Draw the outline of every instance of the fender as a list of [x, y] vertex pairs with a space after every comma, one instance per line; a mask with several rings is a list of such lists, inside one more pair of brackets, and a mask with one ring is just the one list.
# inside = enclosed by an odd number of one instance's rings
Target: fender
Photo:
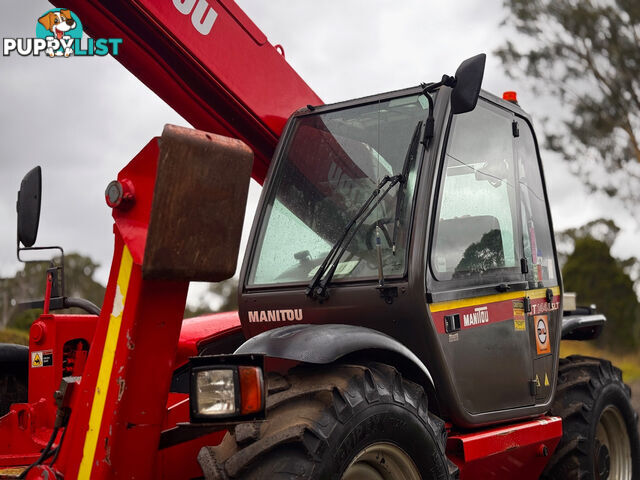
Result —
[[6, 364], [10, 363], [21, 364], [28, 366], [29, 362], [29, 349], [27, 346], [21, 345], [4, 343], [0, 343], [0, 364]]
[[358, 326], [339, 324], [303, 324], [281, 327], [263, 332], [246, 341], [236, 350], [234, 354], [262, 354], [269, 357], [291, 360], [314, 364], [328, 364], [347, 356], [352, 357], [357, 354], [366, 352], [368, 360], [387, 361], [391, 358], [392, 364], [406, 376], [422, 385], [428, 394], [435, 393], [435, 386], [431, 375], [427, 368], [417, 356], [405, 346], [393, 338], [376, 330]]
[[578, 315], [564, 316], [562, 319], [562, 333], [561, 338], [564, 340], [591, 340], [599, 337], [606, 322], [605, 316], [601, 314], [591, 314], [587, 315]]

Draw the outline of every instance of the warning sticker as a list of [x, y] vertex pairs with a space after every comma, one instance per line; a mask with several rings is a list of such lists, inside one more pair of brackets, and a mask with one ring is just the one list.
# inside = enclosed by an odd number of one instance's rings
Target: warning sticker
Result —
[[524, 302], [521, 300], [513, 300], [514, 329], [517, 331], [526, 331], [526, 325], [524, 307]]
[[48, 350], [46, 351], [36, 351], [31, 353], [31, 367], [35, 368], [40, 367], [53, 366], [53, 350]]
[[550, 384], [547, 373], [545, 371], [544, 386], [546, 387], [550, 386]]
[[548, 325], [548, 320], [546, 315], [535, 315], [534, 318], [535, 333], [536, 339], [537, 354], [543, 354], [550, 353], [551, 349], [550, 344], [550, 335]]

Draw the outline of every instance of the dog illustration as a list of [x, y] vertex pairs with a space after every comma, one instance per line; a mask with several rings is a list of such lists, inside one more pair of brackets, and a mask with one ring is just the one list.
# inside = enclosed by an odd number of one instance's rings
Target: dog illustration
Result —
[[[76, 28], [76, 23], [72, 18], [70, 10], [61, 10], [57, 12], [49, 12], [38, 19], [38, 22], [43, 25], [45, 29], [51, 32], [57, 40], [61, 40], [63, 38], [70, 38], [65, 34], [70, 30]], [[54, 52], [53, 48], [49, 47], [45, 51], [50, 57], [63, 55], [67, 57], [73, 53], [73, 49], [68, 47], [64, 47], [64, 52], [61, 50]]]

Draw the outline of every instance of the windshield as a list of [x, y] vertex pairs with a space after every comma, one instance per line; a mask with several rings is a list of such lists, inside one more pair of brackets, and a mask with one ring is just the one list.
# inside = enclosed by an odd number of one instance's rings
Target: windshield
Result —
[[[333, 245], [340, 237], [351, 220], [384, 176], [401, 175], [416, 125], [427, 118], [428, 103], [424, 95], [412, 95], [330, 112], [301, 116], [296, 119], [273, 181], [273, 187], [266, 206], [249, 275], [249, 285], [268, 285], [282, 283], [309, 283]], [[408, 242], [408, 231], [418, 162], [410, 161], [407, 182], [393, 188], [358, 230], [341, 258], [333, 277], [333, 281], [378, 278], [378, 260], [376, 252], [376, 225], [380, 226], [384, 277], [404, 275]], [[396, 212], [399, 189], [405, 189], [401, 209]], [[395, 255], [392, 249], [394, 236], [396, 243]]]

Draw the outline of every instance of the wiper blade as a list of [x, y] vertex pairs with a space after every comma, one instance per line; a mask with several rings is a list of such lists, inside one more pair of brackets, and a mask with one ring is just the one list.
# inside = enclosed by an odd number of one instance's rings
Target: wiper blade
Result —
[[[399, 183], [405, 181], [402, 175], [397, 175], [393, 176], [386, 176], [383, 178], [346, 227], [341, 235], [329, 252], [315, 274], [312, 280], [305, 291], [306, 295], [312, 298], [321, 298], [323, 299], [327, 297], [326, 289], [337, 268], [340, 259], [351, 241], [362, 224], [369, 216], [392, 188]], [[327, 274], [323, 281], [322, 279], [326, 271]], [[332, 267], [327, 271], [329, 264]], [[388, 187], [382, 190], [385, 185]]]
[[403, 184], [399, 189], [396, 201], [396, 209], [394, 221], [393, 223], [394, 227], [392, 239], [392, 254], [395, 255], [396, 251], [396, 247], [397, 237], [403, 212], [405, 194], [407, 185], [409, 169], [415, 160], [417, 153], [421, 128], [422, 130], [423, 121], [419, 121], [416, 126], [413, 134], [411, 142], [407, 150], [402, 170]]

